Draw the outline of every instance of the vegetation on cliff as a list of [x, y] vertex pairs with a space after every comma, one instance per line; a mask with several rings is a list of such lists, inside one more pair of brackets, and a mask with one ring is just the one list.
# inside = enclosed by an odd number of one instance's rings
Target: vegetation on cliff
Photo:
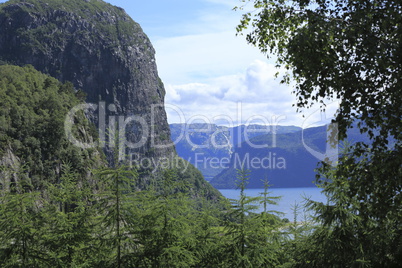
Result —
[[[167, 122], [166, 113], [163, 107], [165, 92], [163, 84], [158, 76], [152, 44], [139, 25], [126, 14], [124, 10], [102, 1], [94, 0], [74, 0], [70, 1], [54, 0], [49, 1], [33, 0], [22, 1], [12, 0], [0, 5], [0, 37], [0, 60], [22, 66], [30, 63], [34, 68], [63, 82], [72, 82], [70, 86], [81, 90], [80, 96], [86, 96], [85, 101], [98, 105], [98, 110], [85, 115], [101, 129], [101, 124], [105, 125], [100, 137], [107, 158], [110, 162], [112, 148], [108, 148], [112, 137], [107, 132], [114, 127], [110, 118], [136, 118], [127, 125], [119, 125], [119, 130], [125, 127], [127, 141], [133, 144], [142, 144], [133, 148], [123, 149], [128, 162], [134, 155], [140, 160], [145, 159], [153, 163], [161, 159], [176, 158], [175, 148], [170, 143], [170, 132]], [[201, 174], [193, 167], [187, 165], [185, 161], [178, 159], [176, 168], [183, 168], [178, 175], [189, 184], [188, 190], [193, 192], [194, 197], [204, 195], [217, 199], [219, 192], [205, 182]], [[146, 170], [141, 167], [139, 187], [147, 187], [153, 179], [158, 180], [156, 169]], [[98, 139], [94, 132], [84, 131], [89, 136]], [[102, 101], [105, 114], [100, 118]], [[116, 119], [116, 123], [120, 124], [120, 120]]]
[[[70, 1], [54, 0], [49, 1], [33, 0], [13, 0], [0, 5], [0, 60], [19, 66], [30, 64], [40, 71], [56, 78], [60, 81], [73, 83], [74, 87], [86, 93], [86, 102], [99, 105], [104, 101], [106, 120], [110, 116], [122, 116], [126, 118], [132, 116], [141, 117], [141, 122], [134, 121], [127, 127], [137, 131], [127, 131], [127, 135], [132, 143], [139, 143], [142, 136], [147, 140], [137, 148], [131, 148], [129, 153], [139, 154], [143, 157], [155, 159], [175, 154], [174, 146], [170, 146], [170, 133], [164, 108], [165, 89], [158, 75], [155, 59], [155, 51], [150, 41], [139, 25], [122, 9], [99, 0], [74, 0]], [[97, 122], [97, 115], [91, 115], [92, 122]], [[107, 140], [107, 136], [99, 138]]]
[[[62, 174], [61, 165], [68, 163], [75, 172], [84, 175], [88, 173], [89, 169], [104, 165], [103, 154], [97, 148], [83, 150], [73, 145], [67, 138], [64, 127], [65, 119], [69, 109], [82, 102], [77, 96], [81, 94], [75, 91], [71, 83], [62, 83], [51, 77], [36, 71], [32, 66], [20, 67], [8, 65], [1, 65], [0, 71], [0, 161], [4, 168], [8, 168], [10, 172], [3, 171], [2, 175], [9, 174], [7, 180], [13, 179], [12, 173], [18, 180], [25, 178], [34, 189], [41, 188], [45, 182], [56, 183]], [[77, 138], [84, 140], [96, 139], [96, 132], [94, 127], [82, 113], [76, 116], [73, 131]]]
[[[138, 35], [133, 35], [133, 31], [143, 32], [138, 24], [128, 17], [124, 10], [100, 0], [89, 0], [91, 1], [77, 0], [64, 1], [56, 0], [32, 0], [28, 1], [10, 0], [0, 5], [0, 13], [8, 17], [12, 17], [18, 15], [25, 17], [24, 14], [29, 13], [32, 21], [38, 20], [39, 21], [54, 16], [58, 17], [58, 21], [50, 21], [47, 23], [40, 23], [38, 27], [21, 29], [18, 33], [20, 39], [25, 39], [30, 41], [27, 45], [44, 53], [49, 53], [52, 46], [57, 44], [61, 49], [68, 40], [75, 35], [81, 36], [81, 43], [87, 42], [92, 43], [101, 42], [117, 50], [121, 40], [132, 40], [128, 45], [136, 46], [140, 43], [134, 38]], [[80, 24], [85, 27], [80, 32], [75, 32]], [[85, 34], [86, 30], [91, 30], [91, 35]], [[12, 22], [22, 25], [27, 22]], [[67, 31], [63, 31], [62, 25], [66, 26]]]

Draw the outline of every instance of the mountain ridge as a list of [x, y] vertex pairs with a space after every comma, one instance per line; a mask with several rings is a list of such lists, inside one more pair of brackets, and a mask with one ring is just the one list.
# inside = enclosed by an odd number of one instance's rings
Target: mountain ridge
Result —
[[[249, 188], [263, 188], [263, 180], [267, 179], [273, 188], [300, 187], [315, 187], [315, 174], [314, 170], [322, 159], [317, 158], [317, 156], [324, 156], [327, 149], [327, 126], [320, 126], [303, 129], [295, 126], [264, 126], [260, 125], [238, 126], [230, 128], [213, 125], [202, 125], [171, 124], [172, 140], [176, 141], [176, 147], [178, 154], [189, 161], [199, 169], [215, 188], [221, 189], [236, 188], [236, 181], [237, 169], [245, 168], [250, 170]], [[212, 140], [223, 141], [219, 137], [221, 129], [225, 131], [232, 143], [220, 148], [214, 148]], [[368, 141], [367, 137], [362, 136], [356, 127], [348, 132], [348, 140], [352, 142], [363, 141]], [[191, 143], [205, 146], [203, 147], [191, 146]], [[181, 140], [178, 130], [182, 130]], [[233, 149], [229, 154], [227, 148]]]
[[220, 173], [224, 167], [216, 168], [209, 168], [207, 162], [216, 159], [230, 159], [235, 149], [244, 142], [248, 142], [252, 138], [267, 133], [290, 133], [302, 129], [295, 126], [266, 126], [254, 124], [246, 126], [244, 125], [235, 126], [235, 127], [220, 126], [213, 124], [183, 124], [178, 123], [169, 125], [171, 129], [171, 138], [175, 143], [178, 154], [185, 159], [189, 161], [199, 169], [208, 180]]

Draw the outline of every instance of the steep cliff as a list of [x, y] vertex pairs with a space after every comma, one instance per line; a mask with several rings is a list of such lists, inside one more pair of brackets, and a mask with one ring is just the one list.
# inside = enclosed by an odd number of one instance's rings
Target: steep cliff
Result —
[[[137, 23], [128, 16], [123, 9], [111, 5], [101, 0], [11, 0], [0, 5], [0, 62], [22, 66], [29, 64], [44, 73], [56, 78], [62, 82], [72, 82], [75, 88], [86, 92], [86, 102], [95, 104], [96, 110], [85, 113], [98, 127], [101, 146], [105, 144], [106, 152], [121, 146], [113, 146], [118, 133], [126, 132], [125, 138], [128, 149], [122, 152], [121, 156], [141, 169], [141, 174], [145, 174], [139, 183], [145, 187], [151, 182], [159, 178], [157, 170], [170, 167], [178, 170], [178, 179], [187, 182], [187, 190], [194, 196], [206, 196], [216, 200], [220, 193], [206, 182], [199, 171], [185, 161], [179, 159], [170, 138], [170, 132], [164, 107], [165, 89], [158, 75], [155, 60], [155, 52], [150, 41]], [[52, 130], [48, 129], [47, 136], [52, 137]], [[4, 146], [4, 152], [0, 156], [7, 153]], [[7, 164], [8, 159], [3, 159]], [[108, 154], [110, 160], [112, 154]]]
[[0, 5], [0, 60], [17, 65], [31, 64], [38, 70], [54, 77], [63, 82], [71, 81], [77, 89], [84, 91], [87, 95], [86, 102], [97, 104], [99, 109], [93, 114], [96, 122], [102, 123], [103, 119], [98, 117], [100, 107], [99, 102], [105, 102], [106, 118], [106, 130], [109, 126], [107, 119], [109, 115], [120, 116], [125, 120], [130, 116], [136, 116], [127, 127], [128, 139], [135, 147], [131, 150], [142, 157], [161, 158], [175, 153], [174, 146], [162, 146], [170, 143], [170, 133], [163, 104], [165, 94], [164, 87], [158, 75], [154, 56], [155, 52], [149, 40], [139, 25], [128, 16], [124, 10], [99, 0], [12, 0]]

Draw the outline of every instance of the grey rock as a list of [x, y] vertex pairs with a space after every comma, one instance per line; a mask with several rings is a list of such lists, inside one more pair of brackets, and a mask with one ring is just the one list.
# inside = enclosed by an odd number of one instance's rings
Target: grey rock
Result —
[[[163, 84], [158, 76], [154, 49], [150, 41], [139, 25], [130, 18], [123, 9], [115, 7], [102, 1], [86, 0], [50, 1], [26, 0], [28, 1], [10, 1], [0, 5], [0, 60], [17, 65], [31, 64], [38, 70], [54, 77], [63, 82], [69, 81], [87, 94], [86, 102], [98, 104], [103, 100], [107, 105], [114, 104], [116, 108], [116, 113], [108, 112], [107, 116], [114, 115], [127, 117], [134, 115], [143, 118], [147, 124], [148, 132], [138, 122], [128, 126], [128, 139], [133, 143], [139, 142], [145, 134], [147, 139], [144, 145], [130, 151], [138, 153], [143, 157], [159, 158], [175, 154], [174, 146], [158, 146], [153, 148], [152, 144], [165, 145], [170, 143], [170, 132], [165, 111], [163, 107], [164, 103], [165, 92]], [[92, 119], [97, 123], [97, 118], [95, 114]]]

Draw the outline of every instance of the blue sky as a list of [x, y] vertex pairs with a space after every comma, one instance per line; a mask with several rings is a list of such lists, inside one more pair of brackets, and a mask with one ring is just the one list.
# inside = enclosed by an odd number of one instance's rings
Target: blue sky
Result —
[[105, 0], [112, 4], [123, 8], [135, 21], [139, 23], [152, 42], [155, 49], [159, 75], [164, 83], [167, 93], [165, 100], [169, 123], [200, 122], [217, 123], [231, 125], [254, 123], [267, 124], [296, 125], [306, 127], [314, 123], [322, 124], [322, 116], [315, 108], [305, 112], [305, 117], [296, 113], [296, 108], [291, 106], [296, 101], [296, 96], [291, 94], [292, 88], [288, 86], [280, 85], [279, 80], [274, 78], [276, 71], [274, 61], [261, 54], [258, 49], [247, 44], [244, 36], [236, 36], [236, 26], [240, 19], [241, 12], [232, 10], [234, 6], [243, 4], [237, 0]]
[[[233, 7], [243, 3], [238, 0], [160, 0], [138, 1], [108, 0], [111, 4], [123, 7], [132, 18], [139, 23], [152, 42], [156, 50], [156, 55], [159, 73], [167, 91], [167, 95], [165, 100], [169, 123], [185, 122], [203, 122], [227, 124], [253, 123], [268, 124], [296, 125], [305, 127], [325, 123], [330, 116], [326, 116], [317, 111], [318, 107], [306, 111], [302, 114], [297, 114], [295, 109], [292, 105], [297, 98], [291, 94], [291, 86], [280, 85], [279, 80], [274, 77], [276, 71], [274, 60], [268, 60], [266, 56], [261, 54], [258, 49], [248, 44], [243, 36], [236, 36], [236, 27], [241, 17], [241, 12], [233, 11]], [[335, 105], [329, 110], [334, 111]]]

